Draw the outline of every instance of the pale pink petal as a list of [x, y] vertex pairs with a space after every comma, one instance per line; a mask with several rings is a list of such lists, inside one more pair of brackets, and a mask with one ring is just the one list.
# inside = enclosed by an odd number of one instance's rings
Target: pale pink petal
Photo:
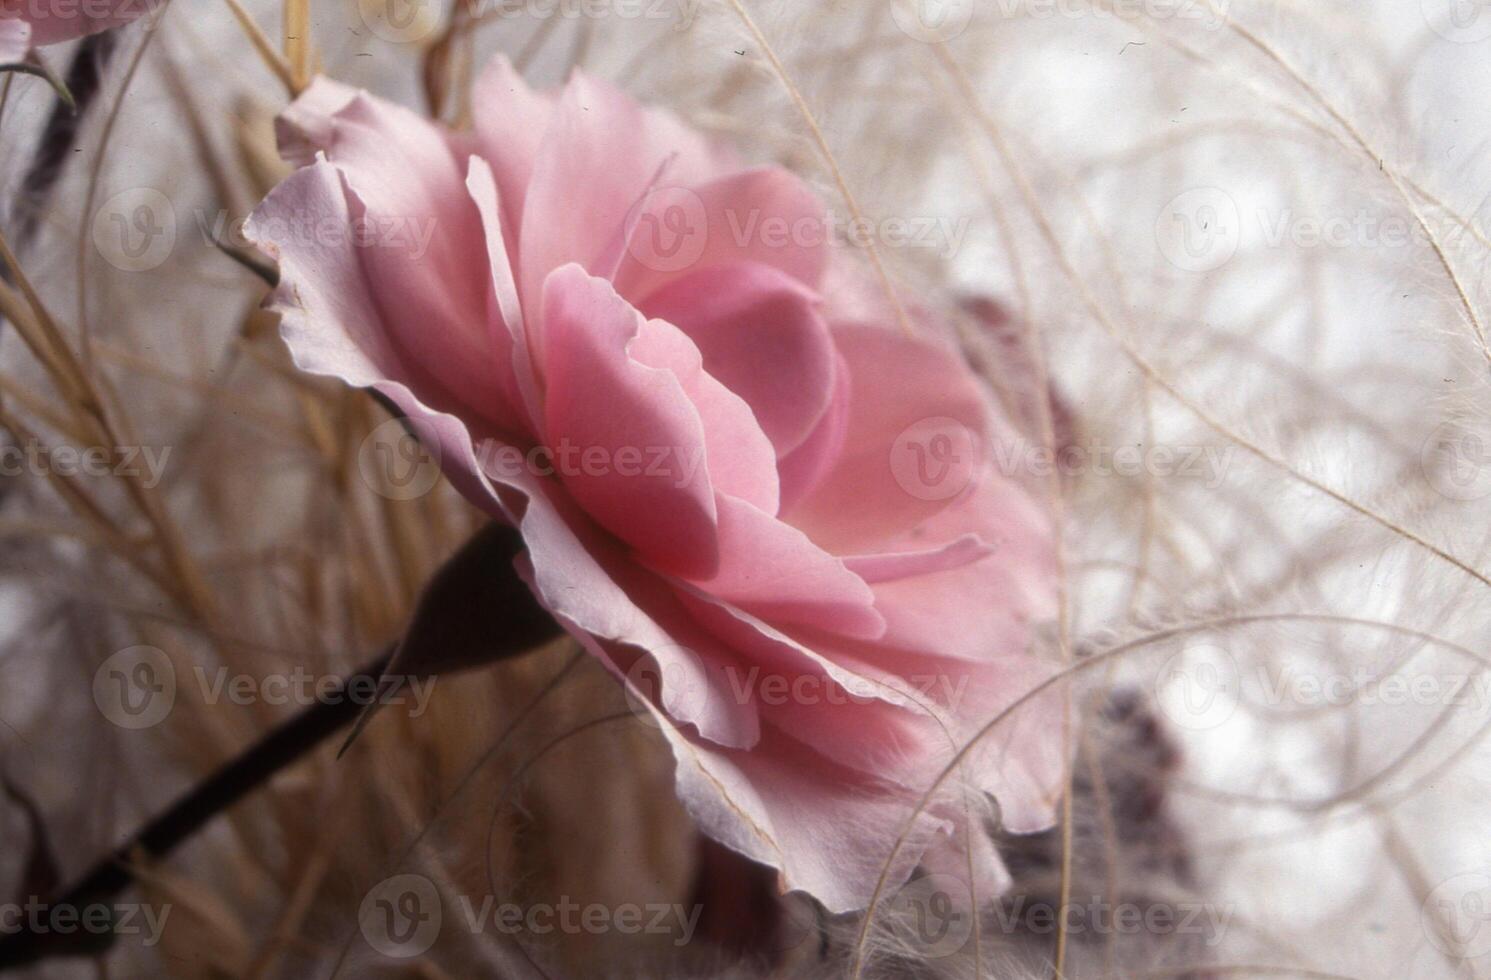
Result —
[[696, 184], [711, 176], [713, 155], [705, 140], [663, 111], [645, 109], [618, 91], [576, 71], [561, 93], [535, 158], [523, 208], [519, 241], [521, 294], [533, 320], [547, 274], [567, 262], [576, 262], [589, 272], [607, 275], [613, 270], [599, 268], [621, 238], [627, 214], [664, 171], [670, 183]]
[[834, 761], [885, 781], [911, 787], [925, 775], [928, 757], [945, 757], [954, 750], [935, 711], [910, 683], [877, 667], [825, 657], [757, 617], [696, 589], [687, 589], [679, 596], [697, 621], [738, 651], [742, 662], [733, 669], [733, 688], [756, 705], [766, 722], [777, 727]]
[[[971, 660], [1018, 653], [1026, 649], [1031, 623], [1049, 617], [1055, 604], [1050, 571], [1020, 554], [1002, 554], [997, 548], [992, 556], [968, 565], [873, 585], [877, 608], [888, 624], [882, 643], [902, 652], [935, 653]], [[1043, 581], [1029, 578], [1036, 571], [1049, 573]], [[957, 618], [958, 630], [948, 630], [949, 617]]]
[[828, 407], [810, 435], [801, 445], [779, 460], [778, 469], [781, 488], [781, 513], [787, 513], [799, 501], [811, 493], [827, 476], [837, 463], [847, 434], [850, 408], [850, 378], [848, 365], [835, 350], [833, 393]]
[[770, 622], [803, 624], [832, 633], [871, 638], [882, 635], [885, 625], [874, 607], [874, 597], [869, 587], [837, 558], [816, 546], [801, 532], [744, 501], [717, 493], [719, 562], [712, 576], [684, 576], [700, 589]]
[[615, 276], [618, 292], [644, 307], [649, 296], [682, 277], [723, 265], [760, 264], [777, 270], [804, 286], [814, 289], [821, 280], [830, 254], [831, 237], [825, 208], [802, 180], [779, 167], [745, 170], [695, 185], [685, 183], [677, 167], [669, 166], [661, 183], [637, 202], [630, 215], [624, 252]]
[[466, 186], [478, 210], [484, 228], [491, 286], [488, 304], [489, 339], [494, 357], [509, 364], [510, 371], [496, 370], [494, 382], [502, 388], [505, 402], [522, 412], [528, 434], [536, 435], [542, 414], [538, 384], [527, 338], [527, 332], [503, 230], [499, 193], [489, 166], [480, 157], [471, 157]]
[[27, 21], [0, 18], [0, 64], [16, 64], [22, 62], [30, 46], [30, 27]]
[[749, 263], [708, 268], [672, 282], [640, 307], [645, 314], [674, 322], [699, 346], [706, 370], [747, 402], [781, 459], [803, 444], [823, 418], [834, 395], [836, 356], [829, 330], [817, 312], [816, 295], [798, 281], [771, 266]]
[[478, 150], [491, 166], [503, 204], [502, 215], [510, 252], [516, 256], [524, 202], [538, 152], [554, 111], [555, 99], [552, 93], [533, 91], [504, 55], [492, 59], [478, 77], [472, 89], [472, 110]]
[[[958, 495], [973, 485], [980, 470], [977, 457], [986, 451], [989, 405], [973, 374], [955, 353], [929, 339], [911, 339], [893, 328], [857, 325], [835, 325], [834, 337], [849, 369], [850, 383], [848, 427], [838, 462], [812, 492], [784, 514], [821, 546], [836, 553], [865, 554], [882, 550], [886, 543], [910, 532], [952, 504]], [[961, 436], [956, 454], [949, 460], [933, 460], [938, 480], [929, 490], [917, 483], [918, 470], [907, 467], [908, 445], [917, 449], [922, 426], [943, 420]]]
[[[525, 425], [510, 367], [511, 353], [492, 349], [493, 332], [488, 329], [490, 271], [485, 260], [485, 239], [476, 206], [460, 182], [455, 188], [465, 202], [449, 209], [467, 212], [472, 220], [458, 232], [472, 236], [468, 246], [475, 261], [462, 266], [480, 277], [474, 284], [474, 306], [458, 314], [463, 321], [457, 328], [448, 321], [457, 315], [450, 302], [455, 291], [443, 287], [435, 263], [420, 263], [420, 252], [449, 252], [436, 216], [398, 220], [385, 194], [381, 211], [373, 212], [356, 191], [342, 166], [321, 164], [296, 171], [256, 212], [251, 239], [278, 256], [291, 252], [350, 259], [357, 269], [340, 275], [338, 290], [358, 290], [358, 303], [370, 305], [372, 312], [360, 320], [359, 344], [385, 366], [384, 375], [404, 382], [432, 407], [482, 421], [484, 425], [504, 431], [522, 431]], [[331, 198], [330, 184], [339, 185], [345, 202], [333, 212], [308, 210], [295, 197], [310, 192], [321, 207]], [[332, 297], [328, 288], [328, 301], [334, 305], [351, 303], [349, 296]], [[315, 170], [315, 189], [302, 175]]]
[[[818, 638], [805, 644], [708, 596], [689, 591], [683, 598], [695, 617], [742, 652], [755, 684], [736, 686], [755, 693], [765, 724], [780, 728], [832, 760], [921, 793], [982, 726], [1051, 677], [1052, 670], [1026, 654], [1023, 639], [1014, 653], [986, 653], [975, 661], [902, 650], [885, 638], [872, 642]], [[1006, 826], [1016, 833], [1030, 832], [1050, 825], [1062, 783], [1064, 751], [1061, 735], [1061, 689], [1052, 687], [999, 723], [970, 753], [962, 775], [975, 788], [998, 798]], [[766, 696], [765, 677], [786, 678], [800, 698], [776, 705]]]
[[313, 162], [319, 153], [330, 150], [335, 137], [335, 115], [359, 96], [359, 90], [323, 76], [316, 76], [307, 88], [275, 118], [275, 129], [278, 151], [285, 160], [297, 166], [306, 166]]
[[779, 488], [773, 448], [746, 402], [705, 371], [699, 349], [679, 328], [665, 321], [648, 319], [627, 352], [638, 363], [672, 372], [699, 413], [705, 432], [706, 462], [711, 486], [715, 491], [744, 499], [767, 513], [776, 514], [779, 502]]
[[388, 341], [380, 313], [369, 291], [363, 267], [354, 245], [347, 236], [304, 237], [293, 233], [292, 220], [311, 213], [329, 225], [352, 223], [353, 212], [340, 171], [325, 161], [295, 171], [273, 190], [251, 215], [245, 226], [245, 236], [279, 263], [279, 284], [267, 305], [281, 315], [281, 332], [298, 367], [311, 373], [338, 376], [354, 386], [365, 387], [390, 378], [405, 379], [408, 373], [400, 352]]
[[739, 665], [729, 650], [694, 623], [664, 583], [638, 565], [612, 537], [576, 511], [552, 482], [522, 472], [506, 479], [524, 498], [519, 526], [528, 550], [519, 563], [536, 595], [561, 623], [616, 674], [629, 680], [651, 674], [637, 667], [637, 658], [646, 657], [654, 664], [657, 682], [651, 690], [637, 691], [639, 703], [650, 703], [655, 694], [671, 724], [693, 726], [701, 738], [725, 748], [749, 748], [759, 739], [760, 727], [756, 706], [737, 695], [727, 669]]
[[980, 539], [977, 534], [966, 534], [940, 546], [922, 550], [899, 552], [895, 551], [872, 555], [845, 557], [845, 565], [868, 583], [873, 584], [924, 575], [940, 571], [964, 567], [993, 553], [994, 548]]
[[[1071, 733], [1064, 730], [1064, 690], [1061, 684], [1049, 684], [1055, 669], [1022, 652], [973, 665], [958, 660], [933, 658], [919, 665], [918, 672], [935, 679], [927, 693], [941, 697], [949, 707], [948, 717], [954, 721], [953, 736], [959, 745], [972, 744], [960, 771], [971, 786], [993, 796], [998, 803], [1002, 828], [1019, 835], [1048, 829], [1055, 823], [1071, 749]], [[986, 733], [984, 728], [999, 719]]]
[[784, 889], [809, 892], [835, 914], [866, 907], [884, 866], [890, 865], [886, 879], [893, 889], [907, 878], [928, 848], [945, 842], [953, 824], [930, 810], [914, 816], [914, 796], [900, 787], [890, 786], [854, 770], [837, 765], [808, 746], [769, 726], [763, 729], [761, 742], [749, 752], [720, 750], [689, 738], [685, 733], [663, 725], [677, 763], [676, 785], [680, 798], [703, 831], [730, 848], [781, 871]]
[[22, 19], [30, 23], [32, 46], [41, 46], [60, 43], [126, 24], [151, 12], [157, 5], [141, 0], [92, 0], [88, 3], [78, 2], [46, 2], [42, 0], [0, 0], [0, 21]]
[[[884, 639], [874, 642], [831, 640], [818, 642], [819, 652], [868, 674], [876, 670], [901, 677], [923, 705], [934, 711], [940, 723], [938, 737], [924, 742], [939, 752], [922, 759], [921, 775], [909, 784], [923, 791], [931, 779], [952, 760], [953, 750], [972, 744], [960, 772], [965, 783], [997, 799], [1005, 827], [1015, 833], [1028, 833], [1047, 828], [1054, 822], [1070, 746], [1063, 735], [1063, 689], [1059, 683], [1044, 687], [1054, 673], [1053, 668], [1030, 655], [1024, 646], [1008, 654], [987, 653], [977, 659], [907, 652]], [[987, 733], [979, 734], [994, 719], [1000, 719]]]
[[[492, 349], [488, 321], [491, 280], [485, 232], [478, 209], [465, 185], [465, 168], [441, 129], [408, 110], [359, 94], [343, 105], [315, 135], [327, 140], [321, 150], [341, 172], [363, 207], [346, 230], [308, 223], [304, 214], [291, 230], [304, 237], [351, 233], [359, 244], [357, 252], [386, 327], [389, 343], [404, 352], [404, 360], [446, 393], [447, 402], [503, 428], [517, 428], [509, 352]], [[340, 94], [331, 89], [320, 89], [304, 108], [309, 117], [318, 102], [334, 103]], [[296, 130], [309, 137], [312, 128]]]
[[439, 392], [415, 392], [411, 380], [417, 375], [403, 359], [403, 353], [389, 342], [382, 316], [370, 294], [357, 249], [345, 236], [308, 237], [283, 234], [289, 218], [310, 213], [333, 223], [352, 221], [356, 210], [338, 170], [323, 161], [295, 172], [277, 187], [250, 217], [245, 229], [246, 236], [278, 261], [281, 281], [266, 305], [281, 316], [281, 331], [296, 365], [307, 372], [332, 376], [358, 387], [377, 387], [411, 417], [415, 432], [437, 452], [445, 474], [463, 494], [494, 516], [505, 520], [508, 515], [479, 469], [466, 423], [436, 409], [421, 398], [439, 402]]
[[[544, 292], [545, 374], [547, 383], [546, 424], [548, 444], [560, 454], [569, 447], [576, 462], [562, 475], [567, 487], [588, 514], [653, 562], [672, 572], [709, 576], [719, 565], [714, 497], [705, 465], [705, 433], [700, 417], [677, 377], [667, 370], [645, 366], [626, 354], [645, 321], [606, 283], [573, 264], [554, 270]], [[645, 461], [641, 473], [623, 472], [616, 464], [639, 451]], [[605, 465], [585, 465], [586, 451], [600, 453]], [[655, 467], [658, 453], [667, 453]]]

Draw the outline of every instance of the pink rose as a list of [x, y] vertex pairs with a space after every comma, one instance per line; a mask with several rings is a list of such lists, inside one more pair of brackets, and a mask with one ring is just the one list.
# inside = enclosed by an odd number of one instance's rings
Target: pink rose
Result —
[[[279, 262], [282, 280], [271, 301], [298, 366], [381, 391], [408, 415], [461, 493], [496, 518], [518, 526], [527, 546], [518, 570], [562, 625], [629, 685], [674, 749], [677, 789], [703, 830], [839, 911], [863, 907], [919, 796], [977, 728], [1050, 674], [1028, 653], [1029, 623], [1053, 613], [1052, 531], [1040, 507], [995, 468], [995, 449], [1010, 438], [978, 379], [918, 314], [918, 338], [906, 336], [831, 244], [821, 204], [797, 178], [778, 168], [746, 168], [679, 122], [577, 72], [560, 92], [535, 92], [501, 59], [477, 83], [475, 132], [451, 132], [413, 112], [320, 79], [278, 120], [282, 153], [301, 166], [253, 213], [247, 235]], [[891, 874], [894, 885], [920, 862], [954, 869], [967, 843], [984, 869], [1001, 871], [982, 831], [965, 835], [964, 787], [993, 794], [1005, 827], [1021, 833], [1050, 826], [1063, 762], [1059, 715], [1049, 702], [1018, 712], [971, 756], [960, 781], [916, 820]]]
[[127, 23], [150, 12], [159, 5], [159, 0], [0, 0], [0, 64], [10, 64], [22, 61], [30, 47], [61, 43]]

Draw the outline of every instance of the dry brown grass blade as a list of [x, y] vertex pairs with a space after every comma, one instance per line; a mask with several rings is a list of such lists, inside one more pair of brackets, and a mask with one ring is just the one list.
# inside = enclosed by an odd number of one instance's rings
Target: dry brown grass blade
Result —
[[88, 435], [79, 425], [77, 420], [58, 411], [56, 405], [41, 395], [31, 390], [12, 377], [0, 374], [0, 406], [11, 401], [54, 431], [76, 444], [87, 442]]
[[91, 378], [93, 353], [91, 325], [88, 312], [88, 259], [91, 241], [87, 228], [95, 213], [94, 207], [103, 167], [119, 115], [128, 93], [146, 54], [159, 31], [150, 31], [136, 47], [122, 80], [115, 91], [91, 164], [85, 199], [79, 218], [80, 224], [76, 234], [77, 246], [75, 259], [79, 342], [83, 373]]
[[309, 0], [284, 0], [283, 27], [284, 56], [290, 67], [292, 78], [297, 88], [302, 90], [309, 84], [314, 59], [312, 53], [310, 11]]
[[1410, 212], [1420, 232], [1425, 235], [1437, 261], [1450, 281], [1460, 305], [1469, 321], [1477, 347], [1483, 358], [1491, 365], [1491, 350], [1485, 328], [1463, 281], [1449, 257], [1440, 238], [1424, 217], [1409, 191], [1409, 184], [1397, 173], [1396, 168], [1386, 164], [1384, 154], [1367, 140], [1365, 134], [1318, 88], [1309, 82], [1297, 68], [1274, 46], [1218, 9], [1211, 0], [1202, 1], [1214, 16], [1220, 16], [1233, 32], [1275, 64], [1319, 105], [1343, 130], [1368, 161], [1375, 163], [1379, 172], [1385, 175]]
[[65, 341], [56, 325], [30, 287], [4, 237], [0, 233], [0, 259], [20, 286], [20, 294], [0, 279], [0, 317], [12, 324], [25, 344], [69, 403], [76, 408], [81, 408], [90, 396]]
[[1034, 219], [1064, 278], [1072, 284], [1087, 311], [1144, 376], [1199, 419], [1203, 424], [1256, 458], [1395, 535], [1411, 543], [1491, 589], [1491, 577], [1400, 523], [1296, 468], [1286, 460], [1243, 435], [1185, 393], [1134, 346], [1128, 331], [1120, 328], [1072, 264], [1066, 250], [1046, 218], [1033, 187], [1012, 156], [997, 124], [981, 103], [967, 75], [941, 43], [932, 47], [944, 69], [948, 71], [1004, 163]]
[[[17, 330], [25, 336], [28, 330], [33, 338], [28, 344], [48, 370], [79, 420], [90, 429], [90, 442], [116, 447], [124, 445], [105, 412], [101, 398], [63, 336], [62, 331], [21, 268], [4, 235], [0, 233], [0, 257], [27, 302], [23, 307], [9, 287], [0, 284], [0, 314], [17, 324]], [[151, 524], [167, 566], [175, 581], [168, 593], [186, 602], [193, 613], [208, 620], [215, 618], [215, 602], [189, 556], [179, 532], [169, 518], [153, 489], [145, 486], [140, 474], [132, 470], [118, 474], [135, 505]], [[127, 429], [128, 419], [120, 419]]]
[[[56, 467], [47, 467], [46, 475], [56, 488], [59, 494], [75, 513], [87, 523], [97, 538], [107, 544], [109, 550], [129, 564], [168, 594], [180, 600], [185, 599], [174, 586], [171, 580], [147, 560], [135, 540], [125, 533], [108, 513], [71, 477], [58, 472]], [[0, 428], [8, 430], [18, 441], [45, 447], [38, 434], [5, 409], [0, 408]]]
[[253, 18], [238, 0], [225, 0], [230, 10], [249, 40], [251, 45], [269, 70], [281, 81], [289, 94], [293, 97], [299, 94], [302, 87], [297, 81], [293, 68]]
[[1358, 617], [1306, 612], [1240, 614], [1175, 625], [1134, 638], [1095, 652], [1065, 667], [1023, 693], [980, 727], [934, 778], [902, 825], [902, 829], [885, 860], [867, 906], [851, 953], [848, 974], [850, 980], [861, 980], [868, 962], [870, 932], [895, 862], [910, 838], [910, 833], [935, 796], [965, 761], [974, 748], [1004, 723], [1052, 688], [1160, 643], [1194, 634], [1217, 633], [1263, 623], [1319, 623], [1375, 629], [1399, 635], [1406, 635], [1441, 645], [1483, 667], [1491, 666], [1491, 657], [1433, 635], [1387, 622]]

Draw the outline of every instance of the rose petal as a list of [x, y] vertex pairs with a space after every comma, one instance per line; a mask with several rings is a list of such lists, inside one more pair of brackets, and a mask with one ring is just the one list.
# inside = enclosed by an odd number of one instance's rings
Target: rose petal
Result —
[[[893, 329], [855, 324], [834, 326], [834, 337], [850, 371], [849, 418], [841, 454], [834, 468], [785, 516], [827, 550], [837, 553], [864, 554], [876, 552], [888, 541], [910, 532], [952, 504], [956, 496], [925, 492], [915, 481], [917, 473], [896, 465], [897, 457], [918, 434], [918, 426], [945, 419], [977, 453], [986, 451], [989, 406], [972, 373], [954, 353], [926, 339], [911, 339]], [[965, 446], [949, 465], [964, 468], [938, 473], [958, 492], [973, 484], [978, 468], [964, 458]]]
[[745, 170], [693, 185], [686, 183], [678, 167], [671, 166], [659, 186], [636, 203], [627, 232], [626, 247], [615, 276], [618, 291], [644, 307], [651, 295], [680, 279], [722, 265], [760, 264], [777, 270], [804, 287], [815, 288], [821, 280], [829, 258], [830, 239], [823, 206], [802, 180], [779, 167]]
[[[502, 389], [505, 403], [522, 410], [526, 433], [536, 437], [542, 413], [538, 384], [527, 338], [527, 332], [500, 217], [501, 205], [496, 184], [490, 168], [480, 157], [471, 157], [466, 186], [480, 216], [484, 232], [490, 275], [488, 307], [489, 338], [497, 368], [494, 372], [494, 382]], [[507, 372], [501, 369], [504, 362], [511, 368]]]
[[542, 285], [551, 271], [568, 262], [578, 262], [587, 272], [610, 274], [599, 266], [621, 234], [627, 214], [657, 178], [666, 162], [668, 180], [689, 184], [703, 181], [711, 174], [713, 155], [705, 140], [663, 111], [644, 109], [618, 91], [577, 71], [561, 93], [535, 157], [521, 221], [519, 281], [525, 307], [533, 317], [543, 294]]
[[704, 591], [773, 623], [798, 623], [831, 633], [870, 638], [881, 636], [885, 624], [874, 606], [873, 592], [862, 580], [847, 569], [842, 561], [819, 548], [800, 531], [740, 499], [716, 493], [719, 551], [718, 568], [708, 576], [683, 576]]
[[30, 48], [31, 30], [28, 22], [22, 20], [0, 18], [0, 64], [16, 64], [22, 62]]
[[731, 653], [694, 623], [660, 579], [641, 568], [601, 530], [566, 504], [562, 495], [531, 475], [521, 475], [509, 483], [526, 497], [519, 527], [529, 552], [518, 565], [542, 603], [583, 644], [620, 678], [639, 677], [636, 660], [644, 655], [654, 663], [659, 683], [655, 691], [637, 691], [639, 703], [653, 704], [648, 695], [656, 694], [667, 715], [667, 724], [693, 726], [701, 739], [725, 748], [749, 748], [759, 740], [760, 728], [756, 706], [736, 695], [727, 671], [740, 666]]
[[824, 657], [754, 616], [692, 588], [680, 594], [684, 605], [700, 623], [739, 652], [741, 664], [733, 668], [732, 685], [738, 696], [755, 704], [766, 721], [839, 763], [883, 780], [911, 787], [925, 773], [927, 757], [953, 752], [939, 718], [933, 716], [918, 692], [903, 679], [867, 665]]
[[749, 752], [721, 750], [689, 738], [685, 733], [663, 725], [677, 763], [676, 787], [687, 809], [705, 833], [729, 847], [781, 871], [785, 890], [808, 891], [834, 914], [866, 907], [885, 863], [891, 863], [886, 878], [893, 888], [909, 876], [922, 854], [952, 828], [950, 822], [929, 810], [912, 819], [914, 799], [909, 793], [832, 762], [809, 746], [770, 726], [763, 728], [761, 741]]
[[[324, 139], [323, 153], [344, 175], [365, 210], [353, 215], [354, 224], [334, 232], [356, 236], [368, 285], [380, 309], [390, 343], [405, 351], [405, 364], [418, 367], [447, 397], [443, 408], [463, 408], [498, 426], [510, 427], [518, 406], [513, 404], [508, 351], [493, 351], [487, 324], [491, 275], [483, 221], [465, 185], [465, 172], [446, 137], [436, 125], [407, 110], [358, 93], [324, 123], [311, 123], [315, 106], [334, 103], [340, 93], [324, 88], [304, 106], [295, 133]], [[324, 236], [331, 225], [301, 223], [295, 227], [306, 237]]]
[[628, 347], [629, 357], [646, 366], [668, 370], [676, 377], [701, 417], [705, 435], [706, 463], [711, 487], [717, 492], [736, 496], [773, 515], [779, 505], [779, 489], [773, 448], [746, 402], [705, 371], [700, 351], [688, 337], [675, 326], [662, 320], [646, 320], [637, 338]]
[[872, 584], [920, 576], [940, 571], [964, 567], [993, 553], [994, 548], [980, 539], [976, 534], [967, 534], [938, 547], [916, 551], [893, 552], [844, 558], [846, 566], [868, 583]]
[[358, 205], [337, 169], [324, 161], [295, 172], [271, 192], [246, 222], [245, 235], [279, 262], [280, 283], [265, 305], [281, 316], [281, 333], [298, 368], [310, 373], [332, 376], [357, 387], [375, 387], [394, 400], [412, 420], [419, 437], [438, 453], [443, 472], [464, 495], [500, 520], [508, 516], [494, 490], [480, 472], [466, 423], [424, 401], [409, 381], [418, 375], [389, 341], [383, 319], [367, 288], [364, 270], [355, 246], [344, 235], [315, 238], [281, 234], [288, 225], [282, 219], [310, 212], [331, 223], [352, 221]]
[[275, 129], [278, 151], [285, 160], [297, 166], [305, 166], [313, 163], [318, 154], [329, 149], [335, 138], [335, 115], [360, 95], [355, 88], [322, 76], [315, 76], [307, 88], [275, 118]]
[[[876, 604], [889, 623], [882, 643], [900, 650], [978, 660], [1021, 653], [1026, 647], [1030, 623], [1055, 616], [1057, 571], [1051, 519], [1024, 488], [1000, 476], [989, 464], [970, 491], [918, 526], [915, 531], [887, 542], [881, 555], [846, 558], [846, 564], [866, 576], [876, 594]], [[950, 616], [958, 619], [958, 631], [945, 629]]]
[[[613, 291], [610, 284], [571, 264], [554, 271], [547, 281], [544, 293], [547, 395], [545, 424], [549, 445], [561, 454], [564, 483], [587, 513], [658, 566], [678, 573], [709, 576], [719, 567], [715, 504], [704, 462], [706, 450], [703, 422], [677, 377], [667, 370], [649, 367], [629, 357], [626, 349], [642, 328], [643, 318]], [[639, 475], [621, 471], [622, 453], [663, 451], [668, 454], [661, 466], [646, 465]], [[604, 467], [585, 464], [587, 451], [604, 455]], [[562, 455], [567, 449], [580, 457], [566, 466]]]
[[836, 357], [831, 336], [816, 309], [816, 296], [798, 281], [771, 266], [749, 263], [707, 268], [676, 280], [652, 296], [642, 307], [645, 313], [675, 323], [699, 346], [706, 370], [747, 402], [780, 458], [804, 444], [822, 419], [834, 395]]
[[554, 111], [555, 100], [552, 94], [532, 90], [505, 56], [499, 55], [492, 59], [478, 77], [472, 89], [472, 109], [478, 149], [492, 169], [503, 205], [502, 215], [508, 246], [516, 265], [524, 202], [539, 150]]
[[781, 513], [787, 513], [800, 500], [807, 496], [826, 478], [838, 461], [847, 434], [850, 408], [850, 390], [849, 369], [842, 356], [834, 352], [834, 378], [831, 400], [822, 417], [804, 442], [779, 461], [778, 468], [781, 491]]
[[0, 21], [23, 20], [30, 24], [30, 44], [37, 47], [64, 42], [126, 24], [150, 12], [153, 6], [141, 0], [98, 0], [90, 4], [49, 3], [32, 0], [0, 0]]

